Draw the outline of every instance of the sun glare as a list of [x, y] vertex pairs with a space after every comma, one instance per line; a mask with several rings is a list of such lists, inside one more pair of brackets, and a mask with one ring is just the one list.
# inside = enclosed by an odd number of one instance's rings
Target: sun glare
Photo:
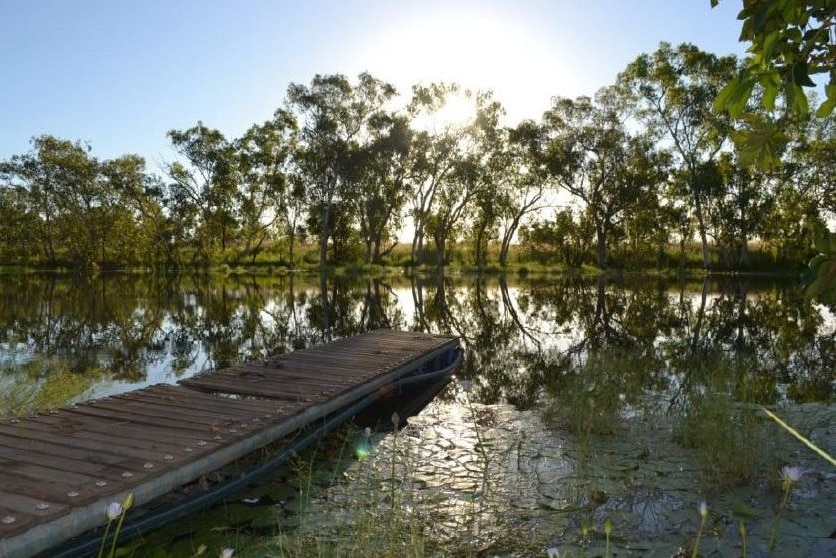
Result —
[[440, 130], [447, 127], [453, 127], [464, 126], [473, 119], [476, 113], [476, 107], [474, 99], [461, 93], [451, 95], [447, 98], [445, 103], [440, 109], [428, 114], [421, 114], [413, 120], [413, 125], [416, 129], [423, 130]]
[[[363, 64], [363, 68], [382, 78], [396, 83], [402, 92], [408, 95], [410, 86], [417, 83], [445, 82], [458, 84], [464, 88], [493, 90], [496, 98], [508, 109], [508, 118], [536, 117], [548, 106], [549, 96], [542, 91], [559, 91], [570, 64], [562, 59], [558, 60], [553, 51], [554, 45], [538, 39], [531, 25], [510, 15], [484, 10], [443, 9], [428, 13], [403, 15], [403, 21], [391, 21], [377, 33], [370, 33], [367, 42], [356, 51], [355, 63]], [[472, 111], [472, 107], [452, 102], [444, 110], [446, 122], [454, 122]]]

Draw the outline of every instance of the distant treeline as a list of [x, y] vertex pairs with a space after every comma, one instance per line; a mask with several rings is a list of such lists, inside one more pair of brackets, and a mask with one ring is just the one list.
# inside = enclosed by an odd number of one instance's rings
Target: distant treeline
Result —
[[[639, 56], [608, 86], [591, 98], [556, 98], [539, 121], [527, 120], [510, 127], [500, 125], [503, 109], [490, 92], [472, 92], [450, 84], [416, 85], [408, 99], [400, 97], [392, 85], [363, 73], [353, 82], [341, 75], [316, 75], [309, 85], [292, 84], [273, 118], [232, 139], [203, 124], [167, 133], [177, 158], [153, 173], [140, 155], [126, 155], [108, 161], [94, 157], [88, 145], [45, 135], [32, 139], [32, 150], [0, 162], [0, 264], [64, 267], [112, 267], [145, 266], [176, 268], [269, 261], [294, 265], [302, 243], [316, 243], [319, 254], [311, 264], [386, 263], [407, 217], [414, 232], [407, 261], [413, 264], [447, 264], [463, 245], [472, 266], [507, 265], [512, 244], [519, 241], [517, 257], [576, 267], [588, 263], [604, 267], [645, 260], [650, 265], [687, 261], [687, 246], [699, 245], [695, 266], [745, 269], [751, 265], [750, 247], [756, 240], [771, 267], [804, 264], [811, 253], [813, 227], [835, 215], [836, 137], [833, 118], [783, 122], [789, 140], [775, 171], [746, 168], [733, 148], [735, 123], [712, 108], [717, 94], [740, 71], [741, 62], [732, 56], [719, 57], [686, 44], [676, 47], [663, 43], [656, 52]], [[473, 109], [466, 115], [449, 109], [465, 102]], [[749, 110], [763, 111], [756, 94]]]

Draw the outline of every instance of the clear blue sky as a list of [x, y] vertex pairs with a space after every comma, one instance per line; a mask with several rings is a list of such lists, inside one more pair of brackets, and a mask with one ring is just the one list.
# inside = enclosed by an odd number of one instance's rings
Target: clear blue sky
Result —
[[134, 2], [106, 0], [0, 0], [0, 160], [29, 149], [29, 138], [45, 133], [91, 142], [95, 155], [105, 158], [133, 152], [147, 157], [151, 167], [173, 157], [165, 136], [167, 129], [189, 127], [199, 119], [234, 138], [253, 123], [263, 121], [282, 103], [289, 82], [309, 82], [314, 74], [338, 72], [353, 76], [365, 70], [393, 83], [405, 94], [414, 82], [453, 81], [475, 88], [492, 88], [507, 108], [510, 120], [539, 116], [554, 95], [569, 96], [591, 94], [611, 81], [637, 54], [654, 50], [660, 41], [691, 42], [716, 54], [743, 53], [744, 45], [738, 44], [740, 0], [725, 0], [712, 11], [708, 0], [489, 0], [475, 1], [399, 0], [287, 1], [145, 0]]

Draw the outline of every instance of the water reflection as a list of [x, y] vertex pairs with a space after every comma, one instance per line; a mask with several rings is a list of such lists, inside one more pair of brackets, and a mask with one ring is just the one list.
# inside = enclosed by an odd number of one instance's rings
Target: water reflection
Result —
[[[836, 389], [836, 321], [833, 310], [810, 303], [794, 282], [734, 277], [681, 282], [649, 277], [606, 278], [489, 276], [325, 277], [303, 275], [207, 277], [102, 276], [84, 281], [61, 276], [3, 275], [0, 280], [0, 407], [6, 416], [178, 379], [205, 370], [269, 356], [382, 327], [460, 335], [468, 353], [461, 376], [474, 382], [466, 405], [453, 387], [404, 430], [395, 454], [391, 435], [377, 435], [379, 445], [363, 468], [380, 473], [361, 477], [358, 463], [340, 461], [347, 469], [326, 474], [327, 495], [303, 510], [274, 509], [262, 525], [272, 529], [285, 516], [306, 537], [335, 529], [334, 522], [355, 527], [360, 515], [345, 514], [346, 501], [383, 510], [393, 478], [403, 479], [403, 494], [433, 540], [502, 552], [517, 545], [523, 554], [554, 544], [580, 544], [585, 532], [593, 545], [601, 542], [601, 526], [608, 517], [634, 552], [674, 552], [696, 528], [696, 503], [708, 496], [712, 502], [712, 532], [733, 548], [738, 518], [751, 523], [752, 544], [765, 544], [778, 495], [775, 472], [784, 464], [800, 464], [809, 470], [795, 493], [800, 502], [787, 517], [787, 525], [802, 521], [807, 531], [789, 532], [782, 544], [808, 549], [811, 537], [824, 537], [833, 513], [822, 507], [836, 495], [832, 476], [809, 452], [765, 421], [756, 404], [779, 405], [780, 413], [830, 453], [836, 453], [834, 394]], [[397, 475], [385, 474], [397, 454]], [[286, 490], [279, 479], [267, 491]]]
[[[671, 390], [671, 404], [683, 404], [685, 396], [701, 381], [698, 362], [722, 360], [734, 380], [736, 398], [763, 403], [828, 400], [833, 396], [836, 347], [832, 312], [808, 301], [793, 282], [731, 278], [679, 284], [646, 277], [617, 281], [577, 278], [459, 277], [365, 278], [301, 276], [255, 277], [173, 277], [115, 275], [83, 280], [60, 276], [4, 275], [0, 279], [0, 362], [3, 391], [20, 393], [61, 378], [73, 387], [67, 401], [132, 389], [149, 383], [168, 382], [202, 371], [292, 350], [381, 327], [406, 328], [460, 335], [470, 355], [463, 374], [477, 381], [476, 397], [483, 403], [508, 402], [520, 409], [533, 408], [543, 390], [559, 393], [580, 374], [589, 390], [597, 387], [588, 374], [590, 356], [623, 350], [636, 362], [621, 376], [600, 379], [622, 383], [618, 391], [628, 404], [647, 391]], [[27, 403], [3, 405], [7, 414]], [[53, 394], [50, 404], [64, 403]]]

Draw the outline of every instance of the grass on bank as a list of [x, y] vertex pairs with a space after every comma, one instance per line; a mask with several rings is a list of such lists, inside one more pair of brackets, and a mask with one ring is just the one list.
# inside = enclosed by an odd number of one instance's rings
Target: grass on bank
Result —
[[[488, 248], [486, 261], [480, 265], [476, 263], [473, 248], [467, 243], [452, 243], [449, 260], [439, 267], [437, 253], [433, 248], [426, 248], [418, 261], [412, 260], [410, 244], [400, 243], [378, 263], [366, 264], [359, 246], [349, 246], [336, 258], [329, 252], [327, 269], [341, 273], [383, 275], [412, 271], [436, 272], [441, 267], [450, 272], [473, 273], [514, 273], [527, 274], [562, 273], [600, 274], [606, 272], [648, 272], [671, 275], [701, 273], [705, 272], [700, 246], [695, 243], [687, 244], [685, 253], [680, 253], [678, 246], [671, 245], [660, 251], [620, 248], [611, 251], [606, 268], [598, 267], [595, 253], [587, 253], [581, 266], [570, 267], [556, 254], [537, 253], [524, 246], [512, 245], [506, 266], [499, 264], [499, 246], [493, 242]], [[302, 243], [296, 246], [292, 262], [285, 246], [279, 243], [267, 247], [254, 258], [245, 256], [237, 249], [216, 250], [206, 258], [198, 258], [193, 249], [184, 247], [179, 253], [182, 271], [198, 271], [226, 274], [244, 274], [269, 275], [286, 273], [290, 271], [320, 271], [318, 243]], [[753, 243], [749, 252], [749, 263], [742, 267], [736, 259], [723, 255], [715, 248], [712, 252], [712, 272], [775, 273], [798, 273], [806, 267], [810, 254], [798, 254], [787, 258], [768, 244]], [[0, 262], [0, 273], [22, 273], [36, 271], [51, 271], [71, 273], [92, 273], [108, 271], [135, 272], [162, 271], [167, 269], [164, 262], [120, 262], [83, 266], [59, 255], [57, 262], [51, 265], [37, 260]]]

